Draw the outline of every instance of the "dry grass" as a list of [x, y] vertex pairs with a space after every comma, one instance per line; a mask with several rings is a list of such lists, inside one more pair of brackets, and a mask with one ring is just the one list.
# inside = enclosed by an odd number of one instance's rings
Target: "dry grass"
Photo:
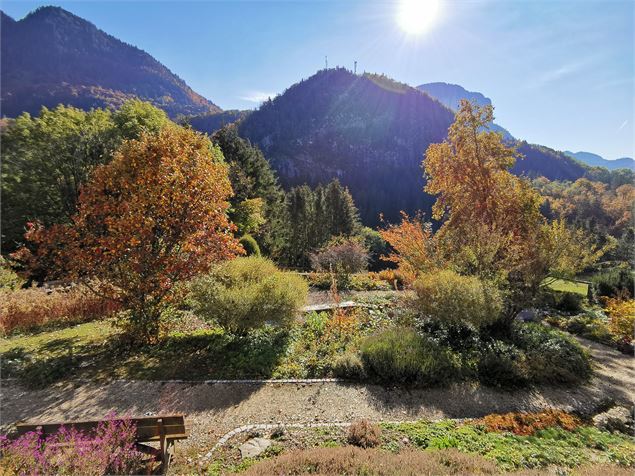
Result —
[[316, 448], [308, 450], [289, 452], [270, 460], [266, 460], [253, 466], [242, 474], [251, 476], [290, 475], [355, 475], [362, 474], [366, 476], [379, 475], [404, 476], [428, 476], [479, 474], [501, 474], [495, 465], [481, 457], [466, 454], [453, 450], [426, 451], [408, 450], [396, 454], [377, 449], [362, 449], [355, 447], [342, 447], [338, 448]]
[[54, 290], [48, 291], [41, 288], [32, 288], [0, 292], [0, 334], [6, 335], [18, 331], [30, 331], [45, 326], [63, 324], [75, 324], [113, 315], [119, 309], [119, 305], [115, 302], [98, 297], [82, 286], [77, 286], [67, 290]]

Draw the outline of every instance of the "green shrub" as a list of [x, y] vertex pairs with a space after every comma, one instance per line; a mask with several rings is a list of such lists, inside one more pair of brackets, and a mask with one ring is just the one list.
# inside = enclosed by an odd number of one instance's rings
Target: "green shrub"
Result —
[[635, 287], [635, 274], [631, 269], [625, 268], [615, 268], [598, 273], [592, 279], [595, 294], [599, 296], [614, 297], [624, 293], [625, 293], [632, 297]]
[[492, 340], [483, 346], [479, 353], [477, 365], [478, 377], [483, 384], [491, 386], [508, 388], [522, 386], [527, 384], [527, 374], [525, 366], [526, 358], [523, 352], [522, 352], [514, 346], [499, 340]]
[[247, 256], [254, 256], [261, 257], [261, 252], [259, 246], [255, 239], [249, 234], [246, 234], [240, 238], [239, 242], [245, 250]]
[[367, 372], [372, 376], [383, 382], [410, 384], [432, 384], [450, 381], [453, 377], [456, 371], [450, 352], [418, 334], [410, 329], [395, 328], [387, 330], [366, 339], [361, 344], [361, 357]]
[[582, 305], [584, 298], [583, 296], [577, 293], [569, 292], [559, 292], [555, 291], [552, 292], [553, 300], [551, 306], [553, 308], [566, 313], [577, 313], [582, 311]]
[[243, 333], [251, 329], [260, 327], [268, 322], [283, 325], [289, 324], [306, 300], [308, 287], [304, 279], [294, 273], [281, 272], [270, 260], [259, 257], [244, 257], [225, 262], [215, 267], [212, 272], [193, 281], [190, 287], [190, 302], [194, 311], [205, 320], [215, 322], [230, 332]]
[[0, 256], [0, 290], [16, 290], [21, 288], [25, 284], [25, 280], [19, 277], [7, 264], [6, 260]]
[[422, 275], [415, 281], [413, 286], [417, 296], [413, 301], [413, 305], [416, 311], [425, 317], [446, 322], [464, 323], [479, 327], [492, 323], [499, 319], [503, 308], [503, 301], [499, 291], [491, 283], [484, 282], [473, 276], [462, 276], [450, 270], [444, 270]]
[[540, 324], [519, 324], [512, 327], [512, 341], [526, 354], [527, 378], [531, 383], [579, 383], [589, 378], [592, 372], [588, 355], [582, 347], [572, 338], [557, 330], [549, 328]]
[[335, 376], [341, 378], [359, 380], [365, 379], [366, 375], [363, 362], [361, 358], [357, 353], [351, 352], [347, 352], [336, 359], [334, 363], [333, 370]]

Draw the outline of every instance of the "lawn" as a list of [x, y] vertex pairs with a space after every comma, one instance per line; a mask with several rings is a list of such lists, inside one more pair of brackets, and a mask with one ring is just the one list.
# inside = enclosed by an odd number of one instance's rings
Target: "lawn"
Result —
[[362, 309], [350, 311], [340, 319], [331, 319], [330, 313], [311, 313], [289, 329], [267, 326], [244, 335], [232, 335], [203, 323], [194, 316], [186, 314], [180, 321], [174, 323], [158, 345], [131, 346], [112, 320], [95, 321], [57, 330], [14, 336], [0, 340], [0, 355], [3, 365], [3, 377], [16, 377], [33, 386], [41, 386], [69, 378], [105, 379], [188, 380], [268, 378], [306, 378], [331, 376], [334, 359], [349, 345], [380, 328], [392, 323], [390, 316], [383, 311], [392, 301], [385, 299]]
[[588, 285], [589, 284], [577, 281], [560, 279], [557, 279], [548, 285], [552, 290], [562, 292], [567, 292], [576, 293], [582, 295], [586, 297], [588, 293]]

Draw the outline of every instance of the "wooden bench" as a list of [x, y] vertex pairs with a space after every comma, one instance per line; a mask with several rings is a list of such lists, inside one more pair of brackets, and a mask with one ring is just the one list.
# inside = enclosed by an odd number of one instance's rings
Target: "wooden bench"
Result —
[[[188, 438], [188, 429], [185, 424], [185, 414], [172, 414], [146, 417], [126, 418], [136, 425], [136, 433], [135, 442], [139, 450], [152, 455], [161, 463], [161, 472], [166, 473], [169, 465], [175, 440], [182, 440]], [[50, 423], [27, 422], [15, 424], [18, 436], [34, 431], [41, 431], [43, 436], [47, 436], [56, 433], [61, 426], [74, 428], [85, 432], [93, 432], [102, 420], [88, 420], [84, 421], [74, 421]], [[158, 442], [160, 446], [159, 450], [143, 443]]]

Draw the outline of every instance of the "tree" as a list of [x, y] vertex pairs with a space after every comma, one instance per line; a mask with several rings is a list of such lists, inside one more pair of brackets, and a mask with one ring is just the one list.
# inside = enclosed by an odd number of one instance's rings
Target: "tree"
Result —
[[46, 253], [46, 245], [53, 246], [57, 265], [73, 280], [99, 280], [103, 285], [94, 291], [121, 302], [130, 312], [126, 326], [131, 335], [144, 342], [155, 342], [158, 335], [160, 317], [177, 283], [209, 269], [214, 262], [232, 257], [242, 251], [233, 237], [232, 227], [226, 215], [231, 187], [221, 152], [202, 135], [176, 126], [169, 126], [154, 134], [143, 133], [139, 139], [124, 142], [110, 163], [96, 168], [90, 182], [82, 189], [77, 213], [68, 225], [56, 225], [39, 234], [40, 253]]
[[142, 132], [156, 132], [170, 122], [164, 112], [143, 101], [133, 100], [126, 102], [117, 112], [101, 109], [95, 109], [87, 112], [72, 107], [60, 106], [52, 110], [43, 107], [39, 117], [23, 114], [10, 123], [2, 132], [2, 174], [3, 184], [2, 217], [3, 248], [12, 251], [22, 239], [27, 221], [38, 221], [46, 225], [68, 222], [75, 211], [80, 188], [95, 167], [110, 161], [114, 152], [123, 140], [137, 138]]
[[267, 252], [276, 254], [282, 246], [283, 232], [284, 193], [277, 182], [277, 177], [260, 150], [238, 135], [235, 127], [230, 125], [219, 130], [212, 137], [212, 142], [219, 146], [229, 166], [229, 175], [235, 195], [230, 199], [230, 218], [237, 226], [241, 234], [247, 233], [254, 234]]
[[323, 245], [333, 237], [338, 236], [349, 237], [360, 233], [361, 227], [359, 221], [357, 209], [349, 192], [335, 180], [325, 187], [321, 186], [312, 189], [306, 185], [292, 188], [287, 195], [285, 224], [287, 224], [286, 245], [284, 251], [286, 263], [306, 269], [310, 264], [309, 253]]
[[488, 125], [493, 119], [493, 109], [490, 105], [482, 108], [463, 100], [445, 142], [428, 146], [423, 166], [428, 179], [426, 191], [438, 196], [433, 209], [433, 218], [444, 221], [434, 239], [443, 260], [452, 264], [460, 273], [476, 275], [485, 280], [492, 280], [508, 290], [507, 317], [512, 317], [517, 309], [533, 297], [549, 273], [573, 273], [598, 259], [605, 250], [592, 246], [584, 232], [568, 229], [563, 222], [549, 224], [539, 210], [543, 199], [528, 181], [511, 174], [509, 170], [514, 164], [516, 152], [504, 144], [500, 136], [488, 130]]

